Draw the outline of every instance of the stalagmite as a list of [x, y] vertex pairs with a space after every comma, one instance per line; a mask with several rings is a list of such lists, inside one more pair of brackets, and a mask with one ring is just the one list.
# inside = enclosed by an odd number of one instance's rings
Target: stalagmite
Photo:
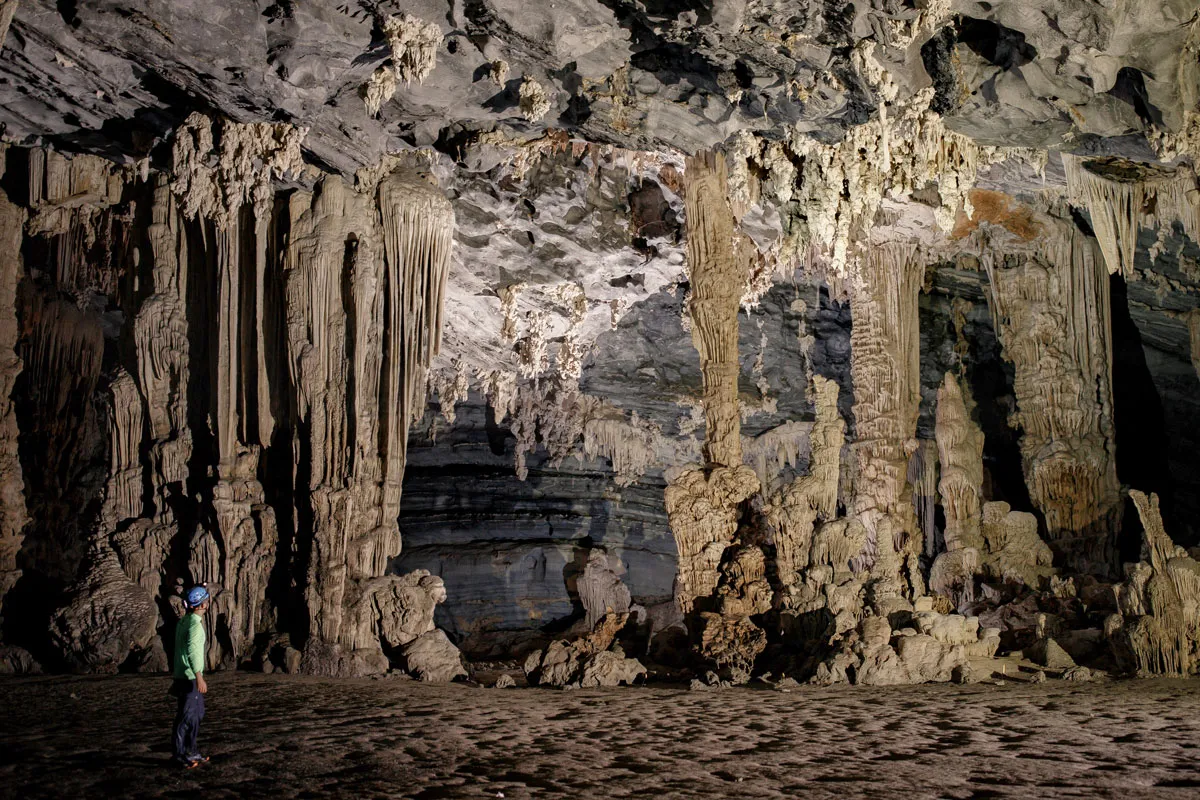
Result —
[[938, 393], [936, 417], [936, 436], [941, 472], [938, 488], [945, 516], [945, 552], [938, 556], [931, 569], [930, 587], [933, 592], [953, 598], [959, 604], [973, 599], [974, 576], [981, 566], [983, 542], [981, 531], [981, 488], [983, 484], [983, 433], [971, 418], [970, 409], [954, 375], [947, 372]]
[[524, 662], [524, 670], [530, 683], [536, 685], [587, 688], [633, 684], [638, 678], [646, 676], [646, 670], [637, 659], [627, 657], [616, 642], [616, 637], [629, 621], [629, 613], [615, 613], [604, 616], [588, 635], [574, 642], [554, 641], [545, 649], [532, 652]]
[[[24, 365], [18, 352], [19, 329], [17, 315], [18, 286], [22, 278], [23, 266], [20, 252], [25, 213], [0, 192], [0, 621], [2, 621], [4, 597], [20, 577], [17, 559], [23, 540], [23, 529], [27, 521], [23, 476], [18, 450], [18, 422], [13, 402], [13, 390]], [[6, 12], [11, 16], [11, 8], [0, 9], [0, 15]]]
[[124, 664], [132, 652], [148, 648], [154, 635], [158, 614], [149, 592], [129, 579], [122, 570], [116, 554], [106, 542], [94, 540], [79, 579], [69, 589], [64, 606], [57, 611], [50, 625], [50, 639], [64, 661], [81, 669], [113, 673]]
[[[90, 537], [89, 551], [79, 577], [68, 592], [66, 604], [57, 610], [49, 630], [64, 661], [98, 671], [113, 672], [124, 663], [132, 651], [149, 650], [159, 615], [154, 603], [157, 585], [143, 586], [124, 567], [119, 556], [121, 548], [120, 538], [110, 539], [110, 534], [128, 529], [128, 523], [142, 515], [143, 473], [140, 456], [144, 420], [143, 408], [134, 379], [122, 368], [109, 380], [109, 477], [103, 491], [102, 507]], [[161, 562], [143, 565], [158, 579]]]
[[836, 518], [841, 451], [844, 443], [845, 423], [837, 408], [838, 384], [821, 376], [814, 376], [814, 403], [817, 417], [810, 436], [811, 453], [808, 474], [798, 478], [779, 496], [771, 499], [766, 510], [776, 550], [776, 566], [779, 582], [783, 588], [784, 607], [793, 607], [803, 572], [809, 567], [815, 525], [817, 521], [830, 522]]
[[877, 599], [897, 598], [904, 594], [923, 595], [914, 563], [922, 545], [906, 484], [908, 458], [916, 445], [915, 434], [919, 403], [919, 340], [917, 300], [925, 268], [912, 245], [890, 243], [871, 247], [856, 263], [850, 293], [851, 314], [855, 322], [851, 332], [851, 373], [854, 384], [856, 439], [852, 447], [857, 471], [852, 513], [868, 531], [867, 559], [876, 583]]
[[1157, 494], [1148, 497], [1140, 491], [1130, 490], [1130, 496], [1135, 503], [1143, 528], [1142, 562], [1126, 565], [1126, 581], [1115, 587], [1119, 613], [1111, 615], [1105, 622], [1105, 630], [1119, 664], [1127, 670], [1141, 674], [1183, 676], [1194, 675], [1200, 662], [1200, 564], [1174, 543], [1163, 527]]
[[692, 282], [689, 310], [693, 321], [692, 340], [699, 354], [704, 388], [705, 434], [704, 455], [710, 467], [683, 471], [666, 489], [666, 507], [679, 552], [679, 570], [676, 582], [676, 600], [682, 612], [689, 612], [698, 598], [707, 598], [716, 587], [721, 556], [736, 534], [740, 505], [760, 489], [756, 475], [742, 461], [738, 404], [738, 310], [743, 278], [737, 256], [732, 213], [728, 205], [725, 159], [719, 154], [703, 154], [688, 160], [686, 197], [688, 233], [688, 261]]
[[1038, 534], [1038, 520], [1032, 513], [1013, 511], [1006, 502], [988, 502], [983, 504], [980, 528], [985, 555], [982, 566], [985, 574], [996, 580], [1022, 583], [1037, 590], [1056, 572], [1052, 567], [1053, 553]]
[[1044, 513], [1051, 546], [1064, 564], [1077, 571], [1106, 574], [1113, 568], [1115, 535], [1119, 519], [1119, 488], [1115, 470], [1112, 405], [1109, 283], [1103, 263], [1090, 240], [1068, 223], [1061, 223], [1068, 228], [1049, 238], [1044, 256], [1027, 256], [1017, 267], [989, 267], [992, 306], [1005, 357], [1015, 365], [1014, 387], [1018, 410], [1012, 422], [1022, 429], [1021, 446], [1025, 475], [1034, 504]]
[[584, 623], [588, 631], [592, 631], [601, 620], [610, 613], [625, 614], [630, 613], [631, 597], [629, 589], [622, 581], [626, 568], [620, 557], [595, 547], [588, 554], [588, 559], [577, 585], [580, 599], [586, 614]]

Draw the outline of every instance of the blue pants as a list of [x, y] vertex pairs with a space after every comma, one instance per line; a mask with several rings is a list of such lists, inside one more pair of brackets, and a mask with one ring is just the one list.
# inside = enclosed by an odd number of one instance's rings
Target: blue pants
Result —
[[199, 753], [197, 742], [201, 722], [205, 714], [204, 695], [199, 692], [195, 680], [175, 679], [170, 693], [177, 698], [177, 712], [174, 725], [173, 746], [174, 759], [185, 761]]

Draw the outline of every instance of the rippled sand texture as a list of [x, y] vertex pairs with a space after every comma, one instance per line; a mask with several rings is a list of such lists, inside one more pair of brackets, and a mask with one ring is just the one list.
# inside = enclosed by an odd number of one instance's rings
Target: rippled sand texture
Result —
[[432, 686], [397, 680], [346, 681], [226, 674], [213, 677], [202, 743], [214, 761], [185, 773], [168, 767], [167, 738], [172, 711], [164, 679], [143, 677], [12, 679], [0, 682], [0, 796], [7, 797], [404, 797], [408, 798], [645, 797], [778, 798], [787, 797], [1195, 797], [1200, 795], [1200, 681], [1156, 681], [1091, 684], [995, 685], [775, 690], [747, 689], [700, 692], [653, 688], [584, 691], [496, 690], [459, 685]]

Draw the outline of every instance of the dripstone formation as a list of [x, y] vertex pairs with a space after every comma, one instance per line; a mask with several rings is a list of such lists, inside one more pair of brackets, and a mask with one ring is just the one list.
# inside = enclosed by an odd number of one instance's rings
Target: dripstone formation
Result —
[[220, 667], [352, 676], [402, 670], [422, 680], [460, 680], [490, 661], [536, 685], [597, 687], [668, 678], [706, 689], [754, 679], [885, 685], [1011, 676], [1191, 675], [1199, 668], [1200, 430], [1200, 32], [1194, 3], [928, 2], [651, 4], [563, 0], [532, 15], [521, 3], [315, 2], [86, 5], [9, 0], [0, 11], [0, 672], [165, 670], [183, 585], [210, 585], [209, 662]]

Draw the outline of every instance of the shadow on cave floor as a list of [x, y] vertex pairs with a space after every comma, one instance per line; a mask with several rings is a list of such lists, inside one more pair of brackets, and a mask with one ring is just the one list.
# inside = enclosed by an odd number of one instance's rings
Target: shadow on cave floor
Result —
[[1193, 748], [1200, 739], [1200, 679], [956, 686], [798, 688], [788, 692], [747, 688], [699, 693], [666, 688], [558, 691], [530, 689], [490, 690], [461, 684], [431, 685], [402, 680], [338, 680], [226, 673], [213, 675], [200, 744], [213, 761], [188, 773], [169, 767], [168, 734], [173, 712], [166, 678], [137, 676], [0, 679], [0, 797], [261, 797], [290, 798], [349, 797], [465, 798], [592, 797], [1011, 797], [1048, 796], [1195, 797], [1200, 781]]

